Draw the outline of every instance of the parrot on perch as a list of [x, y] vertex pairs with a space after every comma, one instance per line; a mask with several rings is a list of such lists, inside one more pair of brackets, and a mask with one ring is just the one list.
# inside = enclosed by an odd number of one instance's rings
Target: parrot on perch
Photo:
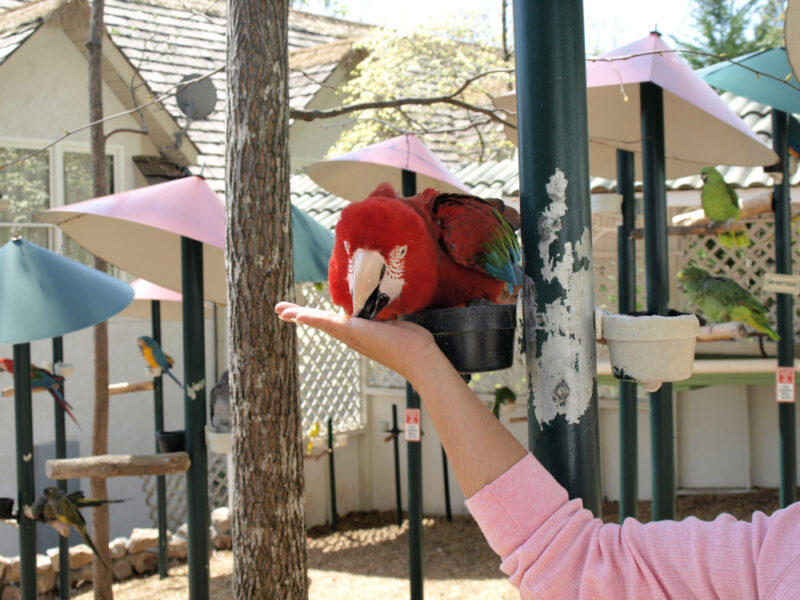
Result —
[[209, 398], [210, 406], [210, 414], [211, 424], [215, 432], [230, 432], [232, 424], [230, 401], [230, 390], [228, 370], [225, 370], [220, 377], [216, 384], [212, 387]]
[[68, 536], [69, 526], [73, 527], [83, 538], [103, 565], [108, 568], [107, 564], [103, 560], [88, 533], [85, 520], [78, 509], [80, 507], [93, 507], [108, 503], [120, 502], [123, 500], [104, 500], [84, 498], [83, 493], [79, 491], [66, 495], [55, 487], [46, 487], [44, 491], [44, 496], [36, 500], [28, 510], [23, 509], [28, 517], [50, 524], [64, 537]]
[[498, 200], [486, 200], [473, 196], [438, 192], [430, 188], [412, 197], [400, 198], [389, 183], [382, 183], [364, 201], [351, 204], [344, 209], [336, 229], [334, 246], [329, 265], [329, 284], [332, 300], [349, 315], [370, 319], [387, 320], [425, 309], [455, 307], [482, 300], [494, 303], [515, 302], [515, 296], [522, 284], [521, 251], [512, 223], [518, 224], [518, 213]]
[[768, 312], [766, 307], [762, 304], [749, 292], [729, 278], [712, 276], [708, 271], [695, 267], [685, 267], [677, 275], [681, 285], [690, 300], [699, 307], [708, 318], [716, 322], [740, 321], [767, 335], [771, 340], [778, 341], [781, 337], [770, 327], [767, 316]]
[[[701, 178], [704, 183], [701, 194], [701, 204], [706, 217], [714, 223], [721, 223], [737, 221], [740, 215], [739, 199], [735, 190], [724, 179], [721, 173], [715, 167], [704, 167], [700, 172]], [[720, 233], [718, 237], [720, 243], [727, 247], [745, 247], [750, 244], [750, 240], [744, 231], [730, 231]]]
[[[74, 408], [64, 398], [59, 389], [64, 381], [64, 377], [53, 373], [43, 368], [31, 364], [31, 388], [43, 388], [48, 390], [48, 391], [79, 428], [80, 426], [71, 409]], [[14, 360], [5, 358], [0, 360], [0, 371], [4, 370], [12, 374], [14, 373]]]
[[174, 363], [173, 358], [164, 352], [157, 341], [151, 337], [147, 336], [140, 336], [137, 341], [141, 353], [148, 365], [152, 369], [160, 369], [162, 373], [166, 373], [171, 378], [182, 388], [185, 386], [174, 376], [170, 370]]

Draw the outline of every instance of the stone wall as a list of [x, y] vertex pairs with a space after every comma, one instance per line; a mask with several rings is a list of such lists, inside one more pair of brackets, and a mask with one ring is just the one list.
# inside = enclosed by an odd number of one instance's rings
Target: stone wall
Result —
[[[154, 572], [158, 570], [158, 530], [149, 528], [135, 528], [128, 539], [120, 536], [108, 543], [111, 561], [110, 567], [116, 581]], [[51, 548], [44, 554], [37, 554], [37, 584], [40, 595], [56, 590], [59, 582], [58, 573], [60, 565], [58, 548]], [[70, 585], [74, 588], [91, 581], [93, 553], [87, 544], [79, 544], [69, 549]], [[0, 600], [19, 600], [20, 569], [19, 556], [9, 557], [0, 556]], [[210, 541], [215, 549], [231, 549], [232, 543], [230, 511], [226, 506], [211, 511]], [[171, 564], [177, 564], [187, 558], [187, 527], [184, 523], [175, 533], [168, 532], [167, 554]]]

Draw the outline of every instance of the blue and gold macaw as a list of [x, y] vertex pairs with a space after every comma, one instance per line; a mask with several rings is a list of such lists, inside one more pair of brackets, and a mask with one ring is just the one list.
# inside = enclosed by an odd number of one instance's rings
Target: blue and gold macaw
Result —
[[172, 374], [170, 370], [174, 363], [174, 360], [162, 350], [158, 342], [154, 339], [148, 336], [140, 336], [137, 341], [142, 355], [151, 368], [159, 368], [176, 382], [183, 389], [183, 384]]

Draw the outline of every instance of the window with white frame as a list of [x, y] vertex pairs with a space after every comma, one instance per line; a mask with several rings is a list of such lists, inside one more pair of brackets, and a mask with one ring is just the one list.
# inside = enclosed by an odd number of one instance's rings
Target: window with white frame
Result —
[[[32, 152], [41, 146], [0, 139], [0, 165], [9, 165], [0, 170], [0, 247], [17, 234], [29, 241], [58, 252], [90, 266], [93, 261], [92, 255], [58, 229], [34, 220], [34, 214], [49, 208], [86, 200], [92, 197], [91, 163], [88, 144], [60, 144], [43, 152], [31, 156]], [[109, 193], [114, 191], [119, 167], [121, 149], [107, 147], [106, 166]]]

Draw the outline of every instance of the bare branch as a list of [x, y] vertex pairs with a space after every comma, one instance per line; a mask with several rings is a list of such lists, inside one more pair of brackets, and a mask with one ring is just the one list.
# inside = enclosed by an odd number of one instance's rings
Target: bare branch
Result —
[[130, 133], [144, 135], [148, 135], [149, 133], [147, 130], [143, 129], [121, 128], [117, 128], [119, 129], [114, 129], [105, 134], [104, 139], [108, 140], [112, 135], [120, 133]]

